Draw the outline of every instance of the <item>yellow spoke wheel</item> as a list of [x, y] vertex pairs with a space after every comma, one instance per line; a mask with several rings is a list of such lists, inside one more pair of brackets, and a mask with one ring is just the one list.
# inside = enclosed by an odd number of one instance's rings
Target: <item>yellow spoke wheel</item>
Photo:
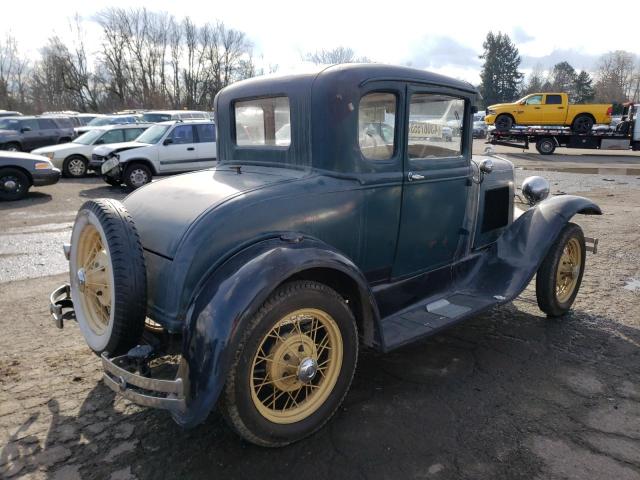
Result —
[[288, 424], [301, 421], [313, 414], [326, 400], [332, 391], [337, 381], [341, 370], [343, 357], [343, 342], [340, 330], [336, 322], [327, 312], [312, 308], [304, 308], [292, 312], [279, 319], [262, 340], [252, 362], [250, 386], [254, 406], [265, 419], [278, 424]]
[[565, 245], [557, 268], [556, 279], [556, 295], [559, 302], [564, 303], [571, 297], [576, 287], [582, 264], [582, 255], [581, 246], [576, 238], [571, 238]]
[[99, 231], [91, 224], [87, 224], [79, 235], [77, 260], [79, 268], [76, 273], [78, 280], [78, 286], [81, 293], [80, 297], [88, 325], [95, 334], [100, 335], [104, 333], [109, 323], [111, 317], [113, 284], [112, 283], [112, 269], [108, 254]]

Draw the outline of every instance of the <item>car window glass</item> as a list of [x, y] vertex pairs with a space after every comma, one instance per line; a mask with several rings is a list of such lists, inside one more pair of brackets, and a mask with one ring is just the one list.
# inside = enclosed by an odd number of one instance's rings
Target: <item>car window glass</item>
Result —
[[50, 127], [53, 128], [72, 128], [75, 126], [70, 118], [65, 118], [61, 117], [59, 118], [51, 119], [55, 125], [55, 127]]
[[358, 115], [358, 132], [360, 149], [365, 158], [372, 160], [388, 160], [393, 156], [395, 149], [395, 131], [397, 98], [395, 94], [379, 92], [364, 95], [360, 101]]
[[52, 119], [40, 118], [39, 117], [38, 122], [38, 123], [41, 129], [54, 129], [58, 128], [54, 121]]
[[414, 94], [411, 98], [409, 117], [408, 154], [409, 159], [428, 158], [443, 158], [460, 156], [462, 152], [462, 131], [464, 123], [465, 103], [463, 99], [437, 94]]
[[273, 97], [235, 102], [235, 123], [236, 145], [241, 146], [257, 146], [261, 145], [280, 146], [288, 146], [291, 142], [291, 136], [282, 133], [281, 129], [290, 123], [290, 107], [288, 97]]
[[145, 129], [143, 128], [133, 128], [129, 129], [125, 129], [124, 132], [124, 141], [133, 141], [143, 133]]
[[558, 105], [562, 104], [562, 99], [561, 95], [547, 95], [546, 98], [546, 104], [551, 104]]
[[38, 121], [35, 119], [26, 119], [21, 121], [21, 123], [20, 128], [24, 128], [27, 127], [31, 129], [33, 131], [39, 130], [41, 128]]
[[210, 124], [200, 124], [195, 126], [198, 134], [198, 141], [201, 143], [212, 142], [216, 142], [215, 135], [215, 130], [214, 125]]
[[120, 129], [116, 129], [114, 130], [110, 130], [105, 133], [100, 139], [101, 143], [106, 144], [116, 143], [124, 141], [123, 138], [123, 131]]
[[526, 100], [526, 104], [529, 105], [538, 105], [542, 104], [542, 95], [535, 95], [531, 97], [530, 97]]
[[173, 144], [185, 144], [194, 142], [193, 135], [193, 129], [191, 125], [180, 125], [175, 128], [169, 136]]

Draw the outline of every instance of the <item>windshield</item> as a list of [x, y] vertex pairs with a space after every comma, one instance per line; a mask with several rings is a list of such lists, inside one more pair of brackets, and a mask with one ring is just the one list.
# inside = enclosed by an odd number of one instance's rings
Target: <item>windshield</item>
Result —
[[4, 119], [0, 119], [0, 130], [19, 130], [20, 126], [20, 121], [16, 119], [6, 118]]
[[145, 113], [142, 117], [143, 122], [149, 122], [153, 123], [171, 120], [171, 114], [163, 113]]
[[90, 145], [105, 132], [101, 129], [94, 129], [96, 130], [91, 130], [83, 134], [76, 138], [73, 142], [74, 143], [85, 145]]
[[154, 125], [148, 129], [141, 135], [136, 139], [136, 142], [150, 144], [155, 144], [159, 141], [169, 128], [169, 125]]

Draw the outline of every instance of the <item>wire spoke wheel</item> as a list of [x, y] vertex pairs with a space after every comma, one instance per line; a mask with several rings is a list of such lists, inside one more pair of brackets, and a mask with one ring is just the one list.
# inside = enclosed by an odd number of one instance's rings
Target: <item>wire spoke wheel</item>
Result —
[[577, 239], [573, 238], [568, 241], [563, 250], [557, 270], [556, 277], [556, 295], [559, 302], [565, 302], [570, 298], [574, 291], [577, 284], [582, 262], [581, 247]]
[[283, 424], [298, 422], [310, 416], [323, 404], [334, 388], [341, 370], [343, 355], [343, 342], [339, 327], [335, 321], [328, 313], [317, 309], [305, 308], [293, 312], [280, 319], [271, 329], [263, 339], [254, 357], [251, 372], [251, 394], [254, 405], [263, 417], [274, 423]]
[[96, 335], [103, 335], [111, 319], [113, 283], [112, 267], [109, 259], [109, 255], [99, 231], [91, 224], [87, 224], [80, 235], [78, 246], [78, 264], [79, 268], [76, 273], [84, 312], [86, 313], [88, 326]]

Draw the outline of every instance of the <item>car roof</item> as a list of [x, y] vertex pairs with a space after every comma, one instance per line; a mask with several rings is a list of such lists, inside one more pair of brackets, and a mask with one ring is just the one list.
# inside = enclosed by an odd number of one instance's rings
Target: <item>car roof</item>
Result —
[[207, 111], [201, 110], [148, 110], [150, 111], [145, 111], [144, 114], [172, 114], [193, 113], [208, 113]]
[[206, 119], [185, 119], [183, 120], [178, 119], [174, 120], [171, 120], [160, 122], [155, 123], [157, 124], [164, 125], [187, 124], [215, 124], [214, 120]]
[[151, 123], [145, 122], [147, 123], [136, 123], [122, 124], [118, 124], [99, 126], [94, 129], [98, 130], [106, 130], [104, 131], [119, 129], [147, 128], [155, 124]]

